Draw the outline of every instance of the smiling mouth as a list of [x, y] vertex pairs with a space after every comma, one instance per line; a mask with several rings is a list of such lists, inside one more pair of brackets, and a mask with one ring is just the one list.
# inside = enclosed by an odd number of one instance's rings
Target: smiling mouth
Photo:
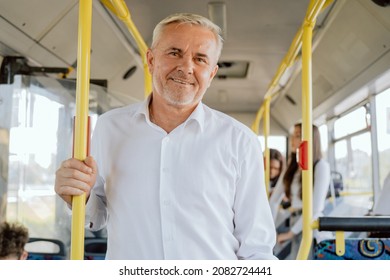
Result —
[[171, 78], [171, 80], [177, 83], [184, 85], [194, 85], [194, 83], [188, 82], [184, 80], [173, 78]]

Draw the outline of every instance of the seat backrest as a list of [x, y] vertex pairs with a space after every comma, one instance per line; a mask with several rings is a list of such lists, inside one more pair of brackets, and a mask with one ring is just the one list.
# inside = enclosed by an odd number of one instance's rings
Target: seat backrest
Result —
[[28, 242], [25, 247], [28, 252], [28, 260], [66, 260], [65, 244], [61, 240], [44, 238], [30, 238]]
[[343, 181], [342, 173], [335, 171], [331, 171], [331, 179], [337, 196], [344, 188]]
[[87, 260], [104, 260], [105, 258], [107, 247], [107, 239], [105, 238], [87, 238], [85, 239], [84, 248], [84, 259]]

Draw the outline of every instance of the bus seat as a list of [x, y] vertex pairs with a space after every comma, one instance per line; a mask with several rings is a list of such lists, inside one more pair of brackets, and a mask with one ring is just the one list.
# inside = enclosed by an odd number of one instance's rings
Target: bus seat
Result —
[[87, 238], [85, 239], [84, 248], [84, 259], [87, 260], [104, 260], [105, 258], [107, 247], [107, 239], [105, 238]]
[[328, 193], [327, 196], [327, 198], [332, 197], [335, 199], [335, 198], [340, 196], [341, 191], [344, 189], [343, 178], [341, 173], [336, 171], [331, 171], [331, 180]]
[[25, 247], [28, 252], [28, 260], [66, 260], [65, 245], [61, 240], [44, 238], [30, 238], [28, 242]]
[[288, 258], [290, 255], [291, 253], [292, 243], [290, 239], [282, 244], [276, 244], [274, 248], [274, 253], [276, 257], [280, 260], [284, 260]]
[[336, 253], [336, 245], [334, 239], [324, 240], [317, 245], [314, 250], [314, 259], [317, 260], [390, 260], [390, 239], [368, 238], [363, 239], [345, 239], [345, 254], [339, 257]]
[[331, 171], [331, 181], [332, 181], [336, 196], [339, 196], [341, 191], [344, 189], [343, 178], [341, 173], [336, 171]]
[[[336, 255], [336, 245], [335, 240], [324, 240], [317, 245], [314, 250], [314, 259], [333, 260], [390, 260], [390, 238], [347, 238], [345, 241], [345, 254], [341, 256]], [[381, 232], [383, 233], [390, 232], [390, 217], [383, 216], [381, 217], [366, 216], [362, 217], [320, 217], [318, 220], [318, 231], [330, 231], [335, 232], [339, 231], [348, 232]]]

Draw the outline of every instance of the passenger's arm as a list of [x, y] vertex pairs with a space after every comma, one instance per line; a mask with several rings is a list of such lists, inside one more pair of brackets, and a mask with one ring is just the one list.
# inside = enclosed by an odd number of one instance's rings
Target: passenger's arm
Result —
[[315, 167], [314, 174], [313, 173], [314, 178], [313, 203], [313, 221], [319, 218], [324, 210], [327, 194], [329, 190], [330, 182], [331, 178], [330, 177], [330, 167], [327, 161], [323, 160], [320, 160]]
[[100, 118], [97, 123], [92, 137], [91, 146], [91, 154], [95, 156], [96, 162], [99, 167], [99, 173], [96, 178], [96, 181], [90, 193], [90, 195], [86, 205], [86, 215], [85, 219], [86, 227], [93, 231], [99, 230], [106, 226], [107, 216], [107, 200], [105, 190], [106, 184], [105, 180], [107, 171], [107, 159], [102, 153], [102, 149], [108, 145], [103, 144], [101, 135], [105, 135], [104, 130]]
[[276, 239], [276, 233], [275, 226], [273, 221], [265, 188], [264, 173], [264, 169], [262, 157], [261, 147], [257, 139], [253, 137], [252, 142], [246, 146], [245, 156], [239, 164], [240, 174], [236, 184], [236, 193], [233, 207], [234, 213], [234, 223], [235, 227], [233, 232], [239, 243], [239, 247], [236, 254], [239, 259], [277, 259], [273, 254], [273, 249]]
[[283, 179], [284, 173], [281, 173], [272, 193], [272, 195], [270, 197], [269, 202], [271, 209], [272, 214], [274, 222], [276, 222], [277, 216], [279, 211], [280, 205], [282, 201], [285, 196], [283, 181]]
[[[313, 189], [313, 214], [312, 219], [315, 220], [320, 216], [324, 209], [327, 193], [329, 189], [330, 181], [330, 168], [328, 163], [324, 160], [320, 160], [316, 165], [313, 174], [314, 178]], [[299, 234], [302, 231], [303, 221], [302, 215], [292, 227], [291, 230], [295, 235]]]

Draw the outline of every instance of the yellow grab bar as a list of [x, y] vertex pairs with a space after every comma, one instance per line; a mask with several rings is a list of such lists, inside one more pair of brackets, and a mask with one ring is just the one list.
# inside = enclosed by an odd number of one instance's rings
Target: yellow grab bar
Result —
[[[74, 143], [73, 152], [74, 158], [84, 161], [87, 155], [88, 128], [89, 92], [90, 70], [91, 29], [92, 15], [92, 0], [80, 0], [79, 9], [78, 41], [77, 66], [76, 95], [76, 112], [74, 134]], [[71, 251], [70, 256], [72, 260], [80, 260], [84, 259], [84, 243], [85, 207], [85, 194], [78, 196], [73, 196], [72, 205], [71, 247]]]
[[[280, 92], [275, 90], [276, 86], [277, 86], [279, 81], [285, 72], [296, 60], [301, 49], [302, 45], [302, 41], [304, 22], [297, 32], [290, 46], [288, 51], [282, 61], [269, 86], [265, 95], [264, 99], [270, 96], [273, 98]], [[324, 1], [320, 1], [321, 3], [313, 1], [310, 2], [308, 10], [306, 16], [305, 20], [314, 21], [317, 17], [319, 12], [321, 12], [333, 2], [333, 0], [328, 0]], [[262, 114], [263, 113], [259, 111], [262, 110], [262, 106], [261, 106], [252, 125], [252, 130], [258, 134], [258, 128], [260, 124]]]
[[303, 218], [302, 238], [298, 254], [296, 259], [303, 260], [308, 258], [313, 238], [312, 223], [313, 174], [312, 133], [312, 68], [312, 34], [316, 18], [321, 10], [322, 6], [325, 4], [325, 0], [311, 0], [305, 19], [303, 26], [302, 47], [302, 133], [303, 137], [302, 141], [307, 141], [307, 170], [302, 170], [302, 192], [303, 210], [302, 214]]
[[265, 144], [264, 151], [265, 161], [264, 159], [265, 165], [265, 179], [267, 196], [269, 197], [270, 191], [269, 185], [270, 179], [270, 155], [268, 141], [268, 137], [270, 133], [270, 103], [271, 99], [270, 97], [265, 99], [264, 103], [264, 107], [263, 128], [264, 140]]
[[138, 30], [133, 22], [129, 11], [124, 0], [101, 0], [102, 3], [121, 20], [125, 23], [136, 42], [138, 46], [142, 60], [143, 64], [144, 72], [144, 83], [145, 97], [149, 95], [152, 91], [152, 79], [148, 68], [146, 55], [148, 48], [146, 44]]

